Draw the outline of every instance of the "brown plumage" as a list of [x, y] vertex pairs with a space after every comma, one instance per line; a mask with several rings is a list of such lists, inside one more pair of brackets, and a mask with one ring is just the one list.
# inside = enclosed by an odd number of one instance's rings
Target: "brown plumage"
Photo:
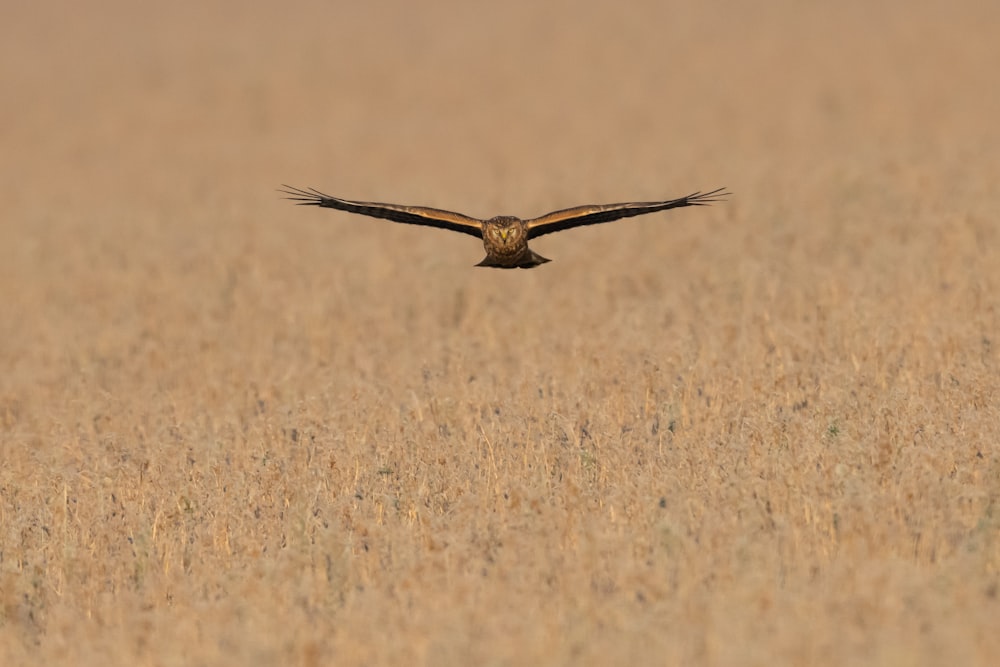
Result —
[[604, 205], [585, 205], [552, 212], [537, 218], [526, 220], [511, 216], [500, 216], [484, 220], [449, 211], [433, 208], [347, 200], [327, 195], [313, 189], [301, 189], [285, 185], [281, 192], [300, 205], [308, 205], [335, 209], [396, 222], [436, 227], [463, 233], [482, 239], [487, 255], [477, 266], [504, 268], [532, 268], [549, 261], [528, 248], [528, 241], [539, 236], [580, 226], [602, 223], [682, 207], [707, 205], [722, 201], [729, 193], [722, 188], [703, 193], [697, 192], [681, 198], [656, 202], [633, 202]]

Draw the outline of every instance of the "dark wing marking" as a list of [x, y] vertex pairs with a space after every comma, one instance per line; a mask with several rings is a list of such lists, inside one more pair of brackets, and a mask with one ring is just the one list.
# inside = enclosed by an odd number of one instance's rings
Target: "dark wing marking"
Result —
[[679, 207], [707, 205], [721, 201], [730, 194], [723, 187], [706, 193], [697, 192], [677, 199], [657, 202], [634, 202], [604, 205], [586, 205], [552, 212], [526, 222], [529, 239], [547, 234], [581, 226], [608, 222], [624, 218], [637, 216]]
[[482, 238], [482, 221], [458, 213], [426, 207], [397, 205], [381, 203], [345, 200], [324, 194], [312, 188], [302, 189], [284, 185], [281, 192], [300, 205], [309, 205], [336, 209], [372, 217], [385, 219], [397, 222], [441, 228], [463, 233]]

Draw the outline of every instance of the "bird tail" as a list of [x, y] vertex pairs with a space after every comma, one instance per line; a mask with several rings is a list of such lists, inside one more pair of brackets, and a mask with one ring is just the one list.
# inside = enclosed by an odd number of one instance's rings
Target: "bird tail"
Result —
[[488, 256], [474, 266], [481, 267], [506, 268], [506, 269], [515, 268], [529, 269], [551, 261], [551, 260], [540, 255], [529, 249], [527, 253], [523, 255], [519, 261], [509, 264], [500, 263]]

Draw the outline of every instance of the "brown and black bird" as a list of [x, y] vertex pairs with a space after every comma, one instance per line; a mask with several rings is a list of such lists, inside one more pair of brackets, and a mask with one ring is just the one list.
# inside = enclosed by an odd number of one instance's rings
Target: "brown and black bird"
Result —
[[580, 226], [603, 223], [680, 207], [707, 205], [722, 201], [729, 193], [722, 188], [703, 193], [697, 192], [677, 199], [654, 202], [633, 202], [603, 205], [585, 205], [552, 212], [537, 218], [526, 220], [511, 216], [499, 216], [484, 220], [449, 211], [433, 208], [347, 200], [327, 195], [311, 188], [301, 189], [285, 185], [280, 191], [299, 204], [330, 208], [397, 222], [435, 227], [468, 234], [482, 239], [487, 255], [477, 266], [504, 268], [531, 268], [550, 261], [528, 248], [528, 241], [539, 236]]

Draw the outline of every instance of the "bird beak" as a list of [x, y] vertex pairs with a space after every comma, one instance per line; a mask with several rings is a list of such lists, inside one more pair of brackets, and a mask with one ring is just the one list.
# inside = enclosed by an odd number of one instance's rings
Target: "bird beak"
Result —
[[501, 231], [500, 229], [500, 234], [503, 241], [506, 241], [509, 234], [509, 230], [507, 229], [502, 229]]

